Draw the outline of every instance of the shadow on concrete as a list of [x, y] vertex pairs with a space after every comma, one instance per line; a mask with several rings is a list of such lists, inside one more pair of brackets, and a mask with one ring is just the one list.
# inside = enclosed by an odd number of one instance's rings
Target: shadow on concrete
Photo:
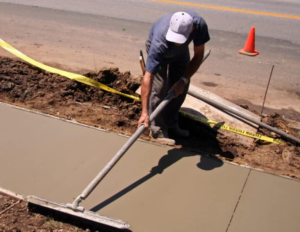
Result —
[[184, 111], [195, 116], [197, 118], [191, 118], [188, 116], [186, 117], [180, 114], [179, 117], [179, 127], [186, 130], [190, 131], [190, 137], [186, 138], [179, 137], [169, 131], [169, 136], [176, 141], [176, 145], [180, 145], [184, 148], [204, 154], [212, 155], [213, 156], [217, 155], [221, 156], [225, 158], [234, 159], [237, 152], [234, 147], [232, 147], [227, 138], [220, 130], [220, 128], [225, 122], [221, 122], [211, 127], [207, 122], [208, 118], [202, 113], [190, 108], [180, 108]]
[[164, 155], [159, 161], [157, 166], [153, 167], [152, 168], [149, 174], [141, 178], [127, 187], [117, 193], [99, 204], [93, 207], [90, 211], [96, 212], [110, 204], [123, 196], [155, 176], [159, 174], [162, 174], [164, 170], [171, 166], [175, 163], [179, 161], [183, 158], [195, 156], [200, 156], [200, 162], [196, 164], [196, 167], [203, 170], [209, 171], [222, 166], [223, 165], [223, 161], [219, 159], [211, 157], [207, 157], [199, 154], [200, 153], [195, 153], [180, 149], [173, 149], [168, 151], [168, 154]]

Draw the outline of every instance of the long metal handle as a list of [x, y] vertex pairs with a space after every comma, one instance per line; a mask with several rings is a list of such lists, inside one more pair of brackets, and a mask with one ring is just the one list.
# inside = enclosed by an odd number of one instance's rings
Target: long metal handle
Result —
[[276, 133], [284, 137], [300, 144], [300, 139], [299, 139], [284, 132], [268, 125], [253, 118], [233, 108], [228, 107], [204, 96], [191, 90], [188, 90], [188, 94], [211, 105], [219, 109], [227, 111], [236, 115], [249, 121], [267, 129]]
[[[110, 161], [98, 174], [94, 179], [73, 202], [72, 204], [67, 204], [68, 207], [74, 209], [72, 210], [84, 211], [84, 207], [79, 207], [79, 203], [83, 200], [87, 198], [90, 194], [97, 186], [101, 181], [116, 164], [120, 159], [132, 145], [143, 132], [146, 126], [142, 125], [141, 125], [137, 130], [129, 139], [123, 146]], [[150, 124], [156, 116], [162, 111], [171, 100], [174, 96], [174, 92], [170, 93], [166, 97], [154, 111], [150, 116]], [[205, 53], [202, 62], [203, 63], [210, 54], [210, 50], [206, 52]], [[144, 60], [142, 51], [140, 51], [140, 55], [142, 58], [142, 62], [145, 67], [145, 62]]]
[[[81, 195], [81, 198], [84, 199], [88, 197], [89, 195], [114, 166], [126, 152], [138, 138], [143, 132], [146, 126], [142, 124], [136, 131], [123, 146], [110, 161], [99, 173], [94, 179], [84, 190]], [[150, 116], [150, 122], [152, 122], [155, 117], [162, 111], [171, 100], [174, 96], [174, 92], [168, 94], [166, 98], [164, 99]]]

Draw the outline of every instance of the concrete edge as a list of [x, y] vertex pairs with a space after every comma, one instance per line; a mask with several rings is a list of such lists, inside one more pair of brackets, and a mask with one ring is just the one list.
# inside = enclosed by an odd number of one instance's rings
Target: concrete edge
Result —
[[266, 171], [263, 170], [258, 168], [252, 167], [248, 165], [244, 165], [236, 163], [229, 161], [223, 161], [229, 164], [245, 168], [252, 170], [253, 170], [266, 174], [272, 175], [278, 177], [279, 177], [290, 180], [296, 181], [300, 183], [300, 180], [290, 177], [274, 173], [273, 173]]
[[21, 195], [12, 191], [5, 189], [0, 186], [0, 194], [8, 195], [9, 196], [17, 199], [20, 200], [26, 201], [26, 197], [23, 195]]
[[[29, 109], [14, 105], [4, 102], [0, 101], [0, 104], [2, 104], [10, 107], [15, 109], [27, 112], [32, 113], [46, 117], [47, 117], [58, 120], [73, 124], [81, 126], [103, 132], [116, 134], [123, 137], [130, 138], [131, 135], [124, 133], [120, 133], [112, 130], [106, 129], [100, 127], [96, 127], [81, 123], [73, 119], [74, 120], [70, 120], [52, 115], [43, 113], [37, 110]], [[138, 137], [138, 141], [151, 144], [158, 146], [166, 147], [170, 148], [174, 148], [174, 146], [164, 145], [166, 144], [157, 143], [153, 141], [149, 141], [139, 138]]]

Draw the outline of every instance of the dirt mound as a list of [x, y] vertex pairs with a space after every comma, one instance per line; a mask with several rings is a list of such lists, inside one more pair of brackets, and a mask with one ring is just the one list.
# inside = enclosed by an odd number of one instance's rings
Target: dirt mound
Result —
[[[68, 119], [73, 119], [87, 124], [114, 130], [126, 131], [132, 132], [136, 126], [138, 115], [141, 109], [141, 105], [128, 98], [107, 92], [69, 79], [56, 74], [52, 74], [38, 68], [31, 66], [20, 61], [13, 61], [8, 58], [0, 58], [0, 97], [1, 101], [8, 102], [28, 108], [38, 110], [45, 113], [54, 115]], [[101, 70], [99, 73], [87, 73], [86, 76], [104, 84], [121, 92], [133, 95], [137, 95], [133, 92], [140, 86], [140, 80], [134, 79], [129, 72], [121, 73], [116, 69]]]
[[[128, 134], [132, 134], [136, 129], [141, 110], [141, 103], [129, 98], [101, 90], [69, 79], [58, 75], [49, 73], [21, 61], [0, 56], [0, 101], [35, 110], [68, 119], [72, 119], [86, 124]], [[178, 138], [174, 135], [169, 135], [176, 140], [176, 146], [186, 149], [198, 151], [202, 154], [250, 166], [274, 173], [300, 179], [300, 148], [289, 142], [285, 145], [267, 144], [260, 141], [254, 141], [250, 147], [246, 147], [232, 139], [227, 137], [220, 131], [213, 130], [209, 127], [186, 118], [180, 117], [180, 127], [189, 130], [191, 135], [188, 139]], [[124, 93], [136, 96], [135, 91], [140, 86], [142, 77], [134, 78], [129, 72], [121, 73], [116, 67], [95, 73], [91, 72], [84, 75], [88, 77]], [[286, 124], [283, 118], [276, 113], [263, 118], [265, 123], [277, 127], [280, 122]], [[27, 231], [27, 227], [22, 227], [20, 223], [6, 231]], [[259, 133], [267, 136], [276, 137], [274, 133], [260, 128]], [[11, 219], [4, 214], [4, 223], [12, 224]], [[149, 140], [149, 131], [146, 130], [142, 136], [145, 140]], [[20, 215], [26, 215], [24, 209], [15, 208]], [[8, 203], [1, 204], [0, 198], [0, 211], [6, 207]], [[13, 224], [18, 222], [19, 218], [15, 217]], [[0, 231], [4, 228], [0, 222]], [[45, 225], [45, 219], [41, 219]]]

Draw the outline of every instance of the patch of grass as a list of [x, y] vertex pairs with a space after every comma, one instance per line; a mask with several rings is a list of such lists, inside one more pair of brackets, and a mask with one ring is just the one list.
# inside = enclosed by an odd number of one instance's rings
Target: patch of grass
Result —
[[55, 221], [53, 218], [49, 217], [48, 218], [46, 222], [45, 222], [43, 226], [53, 229], [58, 229], [62, 228], [62, 223], [60, 222]]

